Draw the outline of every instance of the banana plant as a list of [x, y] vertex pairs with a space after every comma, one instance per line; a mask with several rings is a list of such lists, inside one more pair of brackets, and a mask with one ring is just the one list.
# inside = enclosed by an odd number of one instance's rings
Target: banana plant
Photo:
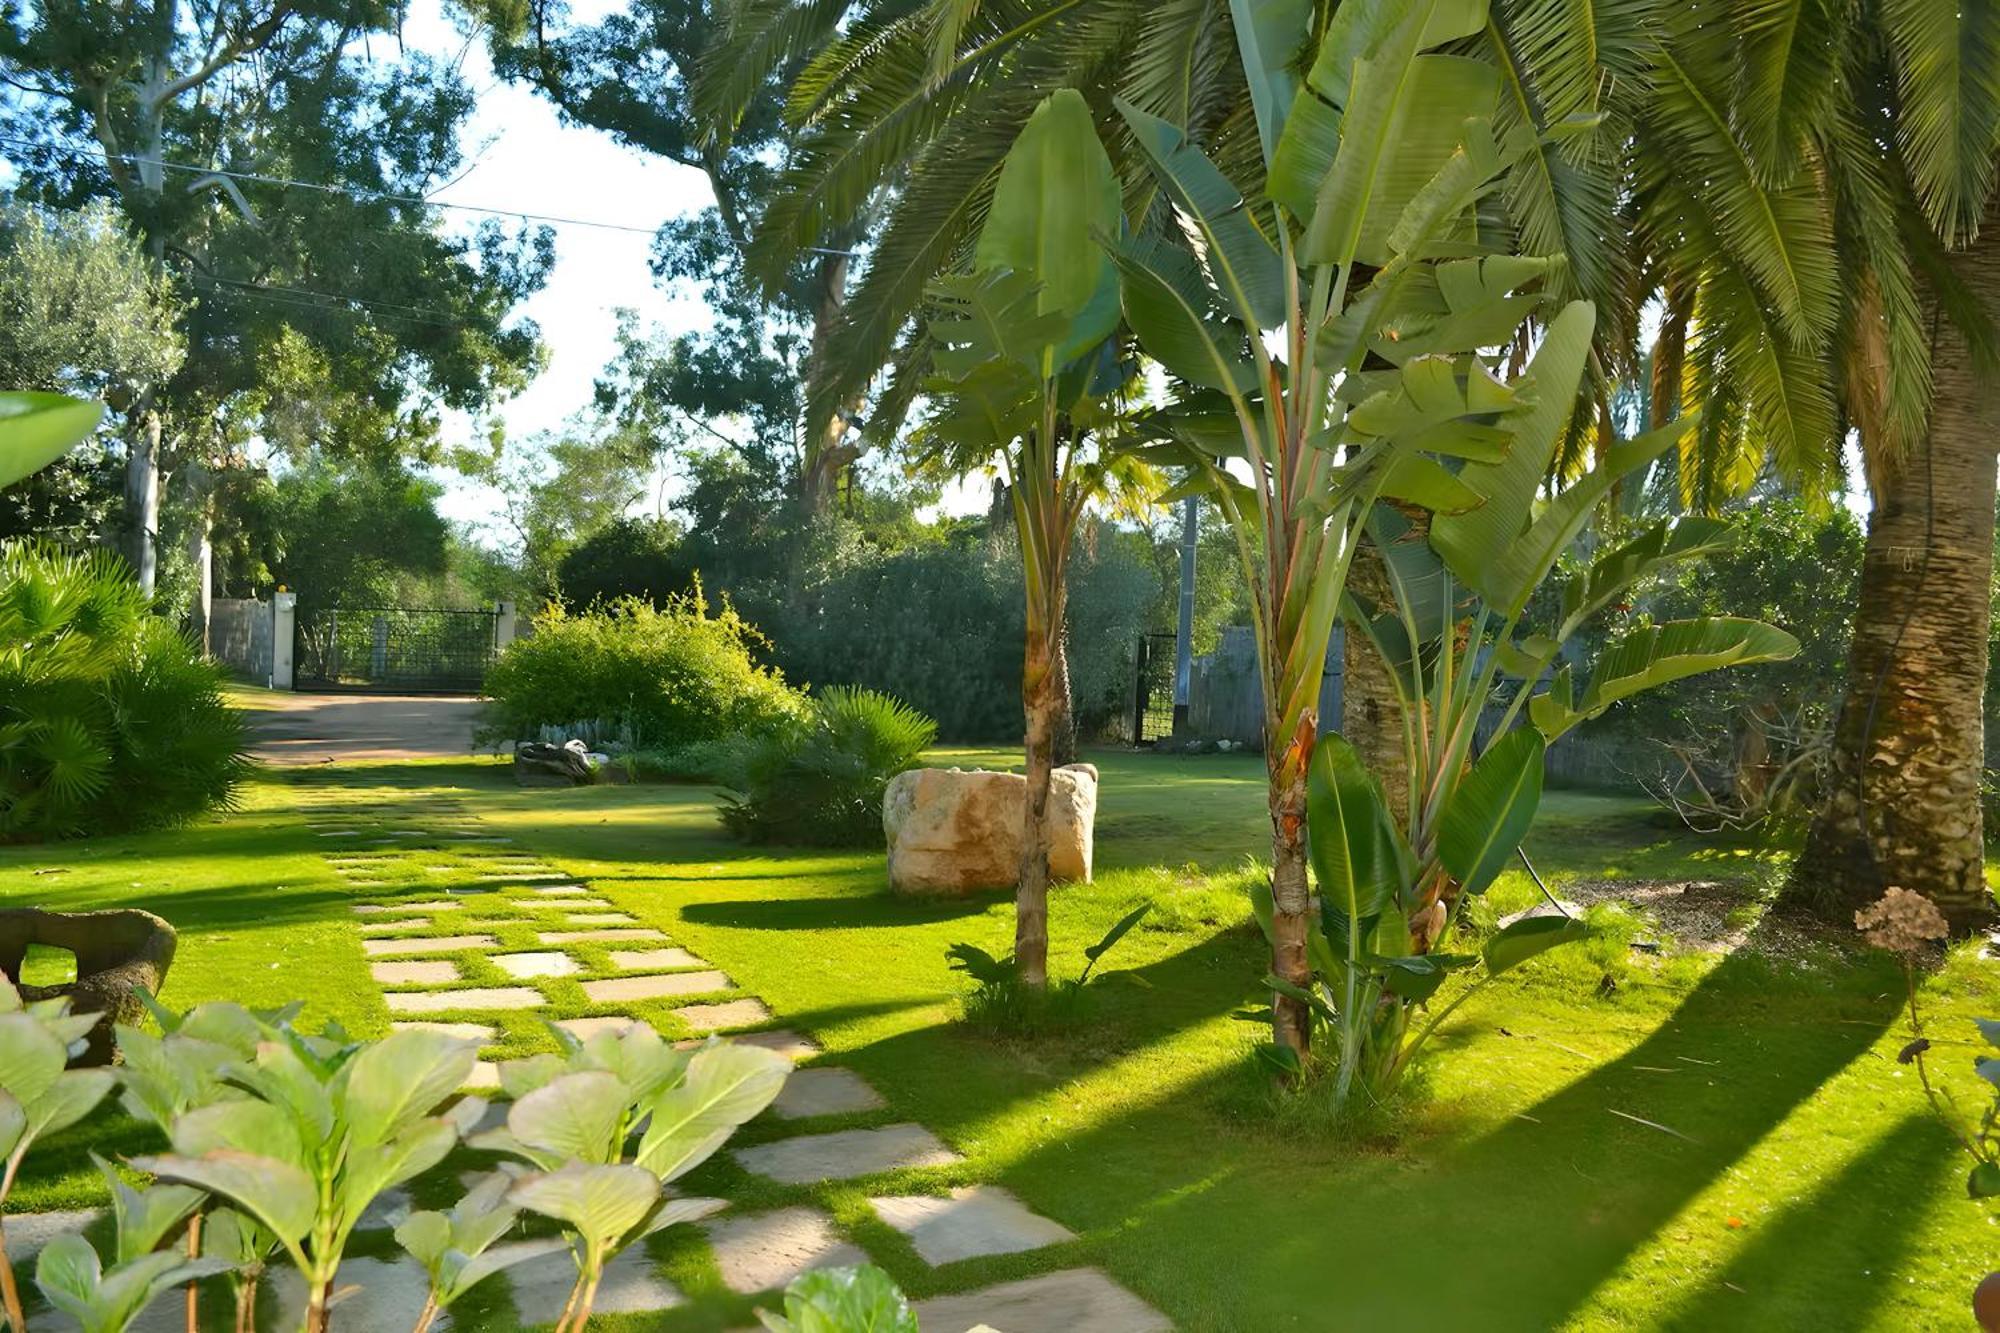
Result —
[[300, 1274], [307, 1292], [303, 1333], [325, 1333], [333, 1282], [350, 1235], [370, 1203], [384, 1191], [409, 1180], [443, 1160], [485, 1110], [478, 1097], [460, 1098], [440, 1114], [439, 1107], [458, 1092], [472, 1071], [478, 1044], [426, 1030], [404, 1030], [372, 1043], [356, 1043], [334, 1024], [316, 1036], [304, 1036], [283, 1022], [257, 1044], [250, 1058], [233, 1058], [218, 1069], [221, 1079], [247, 1095], [191, 1107], [174, 1115], [169, 1126], [171, 1153], [135, 1158], [132, 1164], [165, 1180], [194, 1185], [228, 1201], [235, 1211], [270, 1233]]
[[11, 485], [61, 457], [95, 430], [105, 413], [105, 404], [56, 393], [0, 391], [0, 487]]
[[932, 409], [921, 433], [927, 464], [958, 474], [996, 464], [1005, 472], [1023, 567], [1026, 619], [1022, 684], [1027, 792], [1016, 900], [1015, 966], [1024, 985], [1038, 989], [1046, 985], [1048, 860], [1047, 815], [1057, 720], [1065, 703], [1055, 663], [1067, 624], [1067, 562], [1084, 508], [1135, 466], [1106, 445], [1117, 433], [1116, 399], [1131, 377], [1111, 336], [1118, 323], [1117, 279], [1098, 241], [1120, 230], [1119, 188], [1081, 93], [1067, 89], [1051, 95], [1031, 116], [1005, 159], [969, 271], [939, 280], [931, 287]]
[[423, 1266], [429, 1278], [427, 1300], [411, 1333], [427, 1333], [439, 1316], [479, 1282], [514, 1265], [569, 1248], [565, 1239], [551, 1237], [496, 1244], [515, 1224], [521, 1211], [507, 1196], [516, 1182], [516, 1175], [503, 1169], [480, 1177], [449, 1212], [416, 1211], [394, 1230], [397, 1243]]
[[[29, 1150], [40, 1139], [77, 1123], [101, 1102], [113, 1085], [112, 1071], [101, 1068], [68, 1069], [67, 1064], [86, 1050], [86, 1036], [97, 1021], [97, 1014], [72, 1014], [66, 997], [25, 1002], [17, 988], [0, 976], [0, 1217]], [[27, 1333], [27, 1323], [5, 1241], [4, 1224], [0, 1222], [0, 1298], [11, 1333]]]
[[213, 1258], [191, 1258], [183, 1253], [157, 1247], [204, 1202], [203, 1191], [183, 1185], [158, 1184], [141, 1191], [127, 1185], [110, 1163], [92, 1153], [112, 1192], [115, 1238], [109, 1267], [82, 1235], [65, 1235], [49, 1243], [38, 1256], [35, 1283], [52, 1306], [75, 1319], [84, 1333], [121, 1333], [149, 1304], [173, 1288], [226, 1270], [227, 1262]]
[[713, 1154], [741, 1124], [761, 1112], [777, 1096], [792, 1066], [785, 1058], [762, 1048], [713, 1040], [690, 1053], [675, 1050], [640, 1022], [620, 1033], [599, 1033], [582, 1042], [552, 1027], [564, 1050], [500, 1064], [501, 1089], [514, 1099], [504, 1128], [472, 1136], [470, 1146], [518, 1157], [537, 1169], [516, 1179], [507, 1192], [507, 1203], [561, 1222], [579, 1274], [555, 1333], [573, 1333], [587, 1325], [605, 1264], [626, 1247], [667, 1226], [698, 1219], [719, 1206], [714, 1200], [675, 1197], [667, 1186]]
[[[1486, 0], [1358, 0], [1340, 5], [1321, 31], [1312, 4], [1233, 0], [1231, 10], [1265, 168], [1259, 185], [1243, 189], [1202, 152], [1186, 129], [1121, 102], [1118, 109], [1159, 189], [1159, 205], [1110, 251], [1121, 276], [1121, 309], [1140, 346], [1167, 371], [1174, 400], [1151, 419], [1150, 460], [1186, 470], [1182, 491], [1210, 492], [1233, 528], [1250, 590], [1263, 690], [1272, 843], [1272, 954], [1274, 1039], [1301, 1060], [1311, 1041], [1312, 900], [1307, 871], [1307, 776], [1318, 734], [1318, 693], [1350, 559], [1378, 499], [1447, 510], [1481, 503], [1457, 478], [1458, 467], [1501, 462], [1516, 427], [1556, 433], [1568, 419], [1569, 342], [1543, 343], [1524, 373], [1503, 381], [1495, 349], [1526, 348], [1558, 257], [1488, 254], [1479, 209], [1515, 156], [1541, 146], [1493, 131], [1500, 89], [1493, 66], [1438, 49], [1486, 29]], [[1589, 324], [1590, 306], [1580, 303], [1558, 317]]]

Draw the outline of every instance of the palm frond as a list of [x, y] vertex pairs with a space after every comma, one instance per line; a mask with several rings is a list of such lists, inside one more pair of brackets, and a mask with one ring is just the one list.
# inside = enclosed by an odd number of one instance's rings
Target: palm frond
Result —
[[713, 141], [725, 144], [761, 90], [788, 67], [822, 45], [850, 6], [843, 0], [735, 0], [724, 7], [716, 34], [691, 82], [692, 105], [697, 118]]
[[1880, 13], [1895, 69], [1900, 101], [1897, 123], [1898, 139], [1917, 194], [1930, 221], [1948, 246], [1962, 245], [1978, 230], [1995, 181], [1996, 153], [2000, 153], [2000, 4], [1993, 0], [1884, 0]]

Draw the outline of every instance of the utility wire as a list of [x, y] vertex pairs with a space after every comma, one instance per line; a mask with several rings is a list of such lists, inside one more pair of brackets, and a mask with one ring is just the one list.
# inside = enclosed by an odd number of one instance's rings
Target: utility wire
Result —
[[99, 148], [46, 143], [0, 134], [0, 145], [137, 166], [152, 166], [190, 174], [314, 191], [353, 199], [410, 204], [422, 207], [453, 210], [559, 226], [576, 226], [623, 233], [653, 236], [657, 228], [435, 200], [423, 197], [304, 181], [297, 179], [184, 164], [126, 154], [111, 154]]

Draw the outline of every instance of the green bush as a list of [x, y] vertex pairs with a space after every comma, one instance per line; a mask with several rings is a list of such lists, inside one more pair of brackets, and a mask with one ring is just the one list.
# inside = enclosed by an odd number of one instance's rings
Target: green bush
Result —
[[900, 701], [868, 690], [835, 687], [815, 699], [807, 722], [744, 739], [732, 772], [721, 776], [737, 793], [724, 801], [720, 816], [729, 829], [747, 841], [832, 846], [862, 846], [881, 843], [883, 798], [890, 778], [913, 767], [936, 737], [936, 723]]
[[148, 613], [147, 600], [120, 561], [104, 553], [74, 554], [44, 543], [9, 543], [0, 548], [0, 838], [37, 838], [175, 823], [228, 804], [248, 767], [241, 715], [223, 702], [222, 675], [164, 620]]
[[805, 701], [775, 670], [758, 665], [752, 654], [763, 638], [726, 603], [713, 616], [699, 586], [658, 608], [635, 598], [623, 598], [578, 614], [555, 604], [535, 619], [531, 634], [507, 646], [487, 674], [486, 691], [491, 700], [483, 734], [501, 740], [531, 738], [543, 727], [562, 729], [585, 723], [619, 730], [639, 749], [671, 748], [776, 728], [805, 717]]

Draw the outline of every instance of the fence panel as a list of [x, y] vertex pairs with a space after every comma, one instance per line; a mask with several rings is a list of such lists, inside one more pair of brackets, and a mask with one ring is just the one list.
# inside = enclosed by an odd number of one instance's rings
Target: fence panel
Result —
[[493, 610], [345, 607], [301, 607], [297, 614], [296, 678], [299, 688], [426, 692], [477, 692], [495, 655], [501, 615]]

